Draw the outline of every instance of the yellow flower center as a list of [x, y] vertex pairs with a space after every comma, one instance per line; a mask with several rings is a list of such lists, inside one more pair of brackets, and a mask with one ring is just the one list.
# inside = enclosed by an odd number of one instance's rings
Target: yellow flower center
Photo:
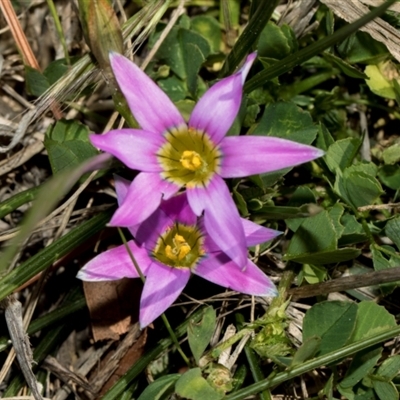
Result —
[[166, 265], [177, 268], [191, 268], [195, 267], [205, 253], [203, 246], [204, 242], [204, 239], [201, 232], [197, 226], [189, 226], [177, 223], [173, 227], [169, 229], [160, 236], [152, 253], [152, 257], [156, 260]]
[[206, 186], [214, 174], [219, 172], [221, 157], [221, 153], [219, 149], [205, 132], [198, 131], [192, 128], [182, 127], [180, 128], [167, 131], [165, 134], [166, 143], [160, 149], [157, 154], [158, 161], [163, 168], [162, 177], [180, 186], [185, 186], [189, 188]]
[[197, 169], [201, 168], [204, 163], [201, 157], [197, 152], [193, 151], [185, 150], [182, 155], [180, 161], [183, 167], [189, 170], [194, 171], [199, 170]]
[[169, 246], [171, 245], [166, 245], [165, 250], [165, 254], [169, 259], [173, 261], [178, 261], [176, 260], [182, 261], [188, 254], [191, 250], [191, 248], [186, 241], [184, 237], [176, 233], [173, 239], [173, 243], [174, 247]]

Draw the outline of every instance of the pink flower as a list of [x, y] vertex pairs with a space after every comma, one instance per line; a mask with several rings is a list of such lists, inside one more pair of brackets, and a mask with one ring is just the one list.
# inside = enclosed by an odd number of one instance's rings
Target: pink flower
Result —
[[[241, 270], [227, 255], [223, 253], [205, 229], [203, 217], [198, 218], [190, 208], [185, 192], [162, 202], [159, 208], [147, 219], [139, 225], [130, 229], [136, 239], [128, 242], [129, 247], [146, 279], [140, 303], [140, 324], [142, 328], [148, 325], [164, 312], [177, 298], [193, 273], [222, 286], [250, 295], [265, 296], [276, 296], [275, 286], [265, 274], [251, 261], [247, 258], [245, 267]], [[139, 277], [125, 246], [121, 245], [98, 255], [83, 267], [77, 277], [86, 281], [102, 281], [119, 279], [124, 277], [133, 278]], [[252, 246], [272, 239], [281, 233], [240, 218], [241, 228], [244, 232], [246, 246]], [[117, 177], [116, 184], [118, 198], [122, 203], [129, 192], [129, 182]]]
[[187, 199], [192, 210], [199, 217], [204, 210], [204, 225], [216, 244], [240, 267], [247, 265], [247, 250], [245, 244], [245, 234], [239, 214], [223, 178], [235, 178], [273, 171], [307, 162], [323, 155], [322, 151], [313, 147], [274, 137], [246, 136], [225, 137], [237, 114], [241, 103], [243, 84], [257, 53], [250, 54], [242, 68], [237, 72], [213, 85], [203, 96], [196, 105], [187, 124], [173, 103], [155, 83], [133, 63], [121, 55], [113, 53], [109, 58], [114, 74], [132, 112], [142, 129], [121, 129], [113, 130], [104, 135], [91, 135], [90, 139], [94, 146], [115, 156], [130, 168], [141, 171], [131, 184], [125, 200], [116, 211], [110, 225], [129, 227], [141, 223], [153, 213], [163, 200], [168, 200], [182, 188], [187, 188]]

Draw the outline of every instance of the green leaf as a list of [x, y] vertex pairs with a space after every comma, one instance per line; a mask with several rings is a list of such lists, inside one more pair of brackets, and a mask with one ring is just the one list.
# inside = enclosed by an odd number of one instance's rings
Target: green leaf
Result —
[[[57, 80], [61, 78], [71, 67], [67, 62], [65, 58], [55, 60], [50, 63], [46, 68], [43, 73], [44, 75], [47, 79], [50, 85], [54, 84]], [[73, 61], [78, 60], [78, 56], [75, 60], [74, 58]]]
[[388, 187], [394, 190], [398, 190], [400, 187], [400, 166], [396, 165], [385, 165], [380, 168], [378, 172], [378, 176], [382, 183]]
[[88, 128], [76, 121], [60, 120], [51, 128], [47, 132], [44, 143], [48, 154], [53, 173], [56, 174], [68, 168], [77, 166], [89, 158], [98, 154], [97, 150], [91, 145], [88, 138], [89, 132]]
[[365, 241], [367, 238], [366, 234], [362, 226], [356, 219], [353, 215], [345, 213], [342, 217], [340, 221], [344, 228], [338, 243], [340, 246], [344, 246]]
[[306, 312], [303, 323], [303, 340], [316, 336], [321, 338], [320, 348], [317, 354], [320, 356], [340, 348], [344, 346], [350, 339], [353, 333], [356, 322], [357, 310], [357, 304], [349, 302], [327, 301], [316, 304]]
[[400, 250], [400, 216], [398, 216], [392, 219], [391, 219], [386, 223], [385, 230], [386, 235], [393, 241], [399, 250]]
[[289, 55], [293, 50], [291, 38], [287, 36], [287, 31], [286, 33], [283, 29], [272, 22], [268, 22], [262, 31], [259, 38], [257, 46], [258, 53], [259, 57], [265, 57], [277, 59], [281, 59]]
[[[394, 253], [389, 259], [385, 258], [381, 251], [371, 244], [370, 249], [372, 254], [373, 262], [374, 269], [377, 271], [399, 266], [400, 262], [399, 257]], [[383, 284], [380, 285], [380, 289], [383, 294], [388, 294], [392, 292], [400, 282], [395, 282]]]
[[334, 65], [338, 68], [346, 75], [352, 78], [361, 79], [367, 79], [367, 76], [356, 68], [346, 62], [342, 59], [338, 57], [331, 53], [325, 52], [323, 54], [324, 58], [331, 62]]
[[180, 378], [180, 374], [170, 374], [172, 375], [163, 376], [151, 383], [145, 389], [138, 398], [138, 400], [161, 400], [168, 399], [173, 392], [176, 381]]
[[215, 18], [209, 16], [203, 15], [192, 17], [191, 21], [191, 25], [193, 30], [198, 33], [208, 41], [212, 53], [217, 53], [219, 52], [222, 39], [222, 34], [220, 26], [218, 22]]
[[[182, 81], [186, 80], [189, 91], [195, 98], [197, 87], [198, 71], [203, 63], [210, 53], [210, 46], [207, 40], [198, 33], [181, 26], [175, 26], [166, 37], [156, 54], [157, 58], [165, 62], [171, 69]], [[153, 39], [155, 40], [161, 32], [159, 32]]]
[[[314, 194], [311, 189], [305, 186], [299, 186], [295, 191], [289, 201], [287, 206], [296, 207], [303, 206], [303, 205], [312, 203], [316, 204], [316, 199]], [[303, 218], [293, 218], [285, 221], [288, 227], [294, 232], [296, 231], [303, 221]]]
[[303, 264], [302, 269], [302, 275], [307, 282], [307, 283], [312, 284], [323, 282], [326, 278], [327, 274], [327, 272], [326, 268], [314, 265], [307, 264]]
[[183, 81], [181, 81], [177, 76], [172, 76], [165, 79], [161, 79], [157, 81], [158, 84], [161, 88], [168, 96], [173, 102], [177, 102], [185, 99], [187, 92]]
[[396, 326], [395, 318], [382, 306], [370, 301], [363, 301], [358, 304], [358, 312], [355, 330], [352, 338], [352, 342], [370, 337]]
[[326, 209], [318, 214], [308, 218], [306, 218], [297, 230], [291, 241], [287, 252], [286, 257], [290, 259], [299, 255], [321, 252], [321, 251], [336, 250], [337, 238], [333, 223]]
[[200, 358], [207, 347], [215, 329], [216, 321], [216, 313], [213, 307], [208, 307], [204, 309], [204, 313], [201, 320], [195, 323], [191, 321], [188, 326], [188, 339], [190, 348], [195, 359], [198, 365]]
[[321, 149], [325, 151], [327, 151], [330, 146], [335, 142], [332, 136], [329, 131], [325, 126], [324, 124], [320, 123], [318, 131], [318, 135], [316, 141], [316, 146]]
[[372, 92], [382, 97], [392, 99], [396, 99], [396, 93], [394, 85], [392, 81], [393, 72], [394, 73], [398, 74], [396, 65], [392, 61], [388, 60], [388, 61], [383, 62], [376, 65], [369, 65], [365, 68], [365, 72], [369, 79], [365, 80], [368, 86]]
[[385, 360], [383, 362], [379, 367], [376, 372], [376, 373], [379, 377], [389, 381], [391, 380], [400, 373], [400, 355], [393, 355], [395, 356], [391, 356]]
[[340, 382], [339, 387], [344, 389], [353, 387], [355, 385], [371, 372], [374, 367], [381, 356], [382, 350], [380, 345], [373, 346], [375, 347], [365, 349], [357, 353], [354, 357], [347, 371], [344, 379]]
[[28, 93], [36, 97], [40, 96], [51, 86], [48, 80], [41, 72], [36, 69], [26, 65], [25, 68], [26, 74], [25, 78], [26, 84], [26, 88]]
[[225, 395], [219, 393], [210, 386], [207, 382], [202, 376], [200, 368], [195, 368], [189, 370], [180, 377], [176, 383], [175, 389], [177, 394], [182, 397], [187, 399], [194, 400], [218, 400], [222, 399]]
[[318, 129], [314, 124], [311, 116], [308, 112], [304, 111], [291, 102], [279, 102], [266, 105], [262, 118], [253, 133], [254, 135], [265, 136], [272, 136], [292, 140], [304, 144], [311, 144], [317, 136]]
[[378, 180], [374, 177], [366, 173], [356, 170], [355, 166], [351, 166], [344, 171], [343, 175], [337, 174], [335, 184], [335, 191], [345, 200], [354, 207], [359, 207], [374, 204], [378, 199], [380, 195], [384, 193]]
[[400, 144], [396, 143], [383, 151], [382, 154], [383, 159], [386, 165], [387, 164], [394, 164], [399, 162], [400, 160]]
[[294, 356], [291, 365], [292, 366], [300, 364], [314, 357], [314, 356], [320, 348], [321, 342], [321, 338], [318, 336], [311, 336], [304, 340], [303, 343], [297, 351]]
[[345, 138], [337, 141], [329, 146], [328, 150], [325, 156], [325, 160], [330, 170], [334, 172], [338, 169], [343, 170], [351, 165], [353, 160], [358, 152], [360, 145], [360, 140], [355, 138]]
[[373, 39], [368, 33], [359, 31], [352, 35], [350, 35], [341, 43], [336, 48], [343, 59], [352, 64], [362, 63], [367, 64], [374, 64], [385, 59], [390, 55], [385, 45]]
[[336, 232], [337, 237], [339, 237], [343, 234], [344, 228], [344, 227], [341, 223], [341, 216], [342, 218], [344, 212], [344, 208], [340, 203], [336, 203], [330, 210], [328, 210], [329, 215], [334, 225], [334, 228]]
[[[249, 215], [247, 204], [243, 196], [240, 192], [237, 191], [237, 188], [233, 188], [232, 191], [235, 202], [241, 215], [245, 217]], [[250, 206], [250, 201], [249, 204]]]
[[380, 400], [397, 400], [399, 399], [399, 395], [398, 391], [393, 383], [394, 382], [383, 382], [379, 380], [373, 379], [373, 387]]
[[195, 32], [181, 28], [178, 33], [178, 39], [180, 43], [180, 48], [183, 55], [183, 60], [186, 73], [186, 77], [188, 89], [192, 96], [196, 96], [198, 73], [202, 64], [210, 53], [210, 48], [208, 42], [200, 35]]

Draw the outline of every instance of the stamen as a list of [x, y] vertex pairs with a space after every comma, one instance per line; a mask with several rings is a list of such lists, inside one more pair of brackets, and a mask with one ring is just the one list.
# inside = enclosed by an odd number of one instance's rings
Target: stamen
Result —
[[201, 157], [197, 152], [193, 151], [185, 150], [182, 154], [180, 161], [183, 167], [192, 171], [195, 171], [201, 168], [204, 162], [203, 161]]
[[180, 261], [184, 259], [190, 252], [191, 248], [186, 241], [184, 237], [178, 234], [175, 234], [173, 241], [174, 246], [173, 248], [169, 245], [168, 244], [165, 248], [165, 255], [170, 259], [174, 261], [180, 260], [178, 261]]

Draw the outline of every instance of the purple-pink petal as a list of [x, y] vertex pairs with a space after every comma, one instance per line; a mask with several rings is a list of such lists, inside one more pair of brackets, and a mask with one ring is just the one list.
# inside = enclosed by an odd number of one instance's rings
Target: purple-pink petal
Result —
[[275, 286], [269, 278], [252, 262], [249, 259], [244, 269], [238, 269], [236, 264], [223, 253], [217, 253], [203, 260], [196, 268], [193, 272], [198, 275], [212, 282], [224, 287], [229, 288], [242, 293], [259, 296], [275, 296], [277, 293]]
[[188, 201], [186, 192], [185, 192], [172, 197], [166, 202], [162, 202], [160, 207], [171, 220], [178, 222], [185, 225], [195, 225], [197, 221], [196, 215], [195, 215], [190, 206]]
[[185, 123], [181, 115], [175, 106], [165, 93], [137, 66], [127, 58], [117, 53], [111, 53], [110, 57], [110, 61], [113, 72], [120, 88], [126, 99], [132, 113], [139, 124], [145, 130], [161, 134], [169, 128], [179, 126]]
[[282, 234], [282, 232], [278, 231], [268, 228], [264, 227], [249, 220], [241, 218], [241, 220], [246, 240], [246, 246], [248, 247], [253, 246], [269, 241]]
[[132, 182], [118, 175], [114, 175], [114, 180], [118, 203], [120, 205], [123, 203], [127, 195], [131, 183]]
[[221, 164], [220, 175], [224, 178], [242, 177], [262, 173], [266, 173], [301, 164], [315, 159], [324, 155], [323, 151], [317, 148], [288, 140], [274, 137], [252, 136], [232, 136], [230, 137], [225, 137], [220, 144], [220, 148], [223, 155]]
[[158, 317], [175, 301], [186, 285], [190, 277], [190, 269], [180, 269], [167, 267], [153, 262], [148, 272], [141, 299], [140, 308], [140, 315], [139, 317], [141, 329], [145, 327], [154, 321]]
[[140, 223], [150, 216], [157, 208], [160, 205], [162, 198], [167, 199], [176, 193], [179, 189], [179, 187], [162, 179], [158, 173], [146, 173], [142, 172], [136, 177], [131, 184], [123, 202], [114, 214], [110, 222], [110, 226], [132, 227]]
[[242, 90], [245, 79], [257, 54], [253, 53], [248, 56], [244, 65], [238, 72], [228, 77], [223, 79], [214, 85], [204, 94], [196, 105], [191, 115], [189, 122], [189, 127], [193, 127], [197, 130], [206, 132], [213, 140], [217, 145], [229, 130], [239, 110], [242, 99]]
[[197, 215], [204, 208], [204, 224], [206, 231], [223, 252], [227, 254], [240, 267], [244, 267], [247, 262], [247, 250], [244, 232], [240, 217], [226, 184], [221, 177], [215, 175], [204, 189], [199, 187], [187, 189], [187, 194], [190, 206]]
[[159, 238], [169, 229], [173, 227], [175, 221], [170, 218], [159, 206], [153, 213], [138, 226], [134, 233], [135, 238], [138, 244], [146, 247], [149, 251], [153, 250], [157, 243]]
[[[139, 276], [126, 248], [125, 245], [121, 245], [98, 255], [86, 264], [79, 272], [77, 276], [80, 279], [84, 281], [104, 281], [115, 280], [123, 278], [138, 278]], [[137, 246], [135, 242], [131, 240], [128, 245], [143, 274], [146, 275], [152, 262], [146, 250]]]
[[130, 168], [146, 172], [160, 172], [162, 169], [157, 159], [156, 153], [161, 147], [163, 140], [161, 136], [157, 133], [134, 129], [122, 129], [118, 130], [113, 130], [103, 135], [93, 134], [89, 136], [91, 143], [96, 147], [104, 151], [113, 155]]

